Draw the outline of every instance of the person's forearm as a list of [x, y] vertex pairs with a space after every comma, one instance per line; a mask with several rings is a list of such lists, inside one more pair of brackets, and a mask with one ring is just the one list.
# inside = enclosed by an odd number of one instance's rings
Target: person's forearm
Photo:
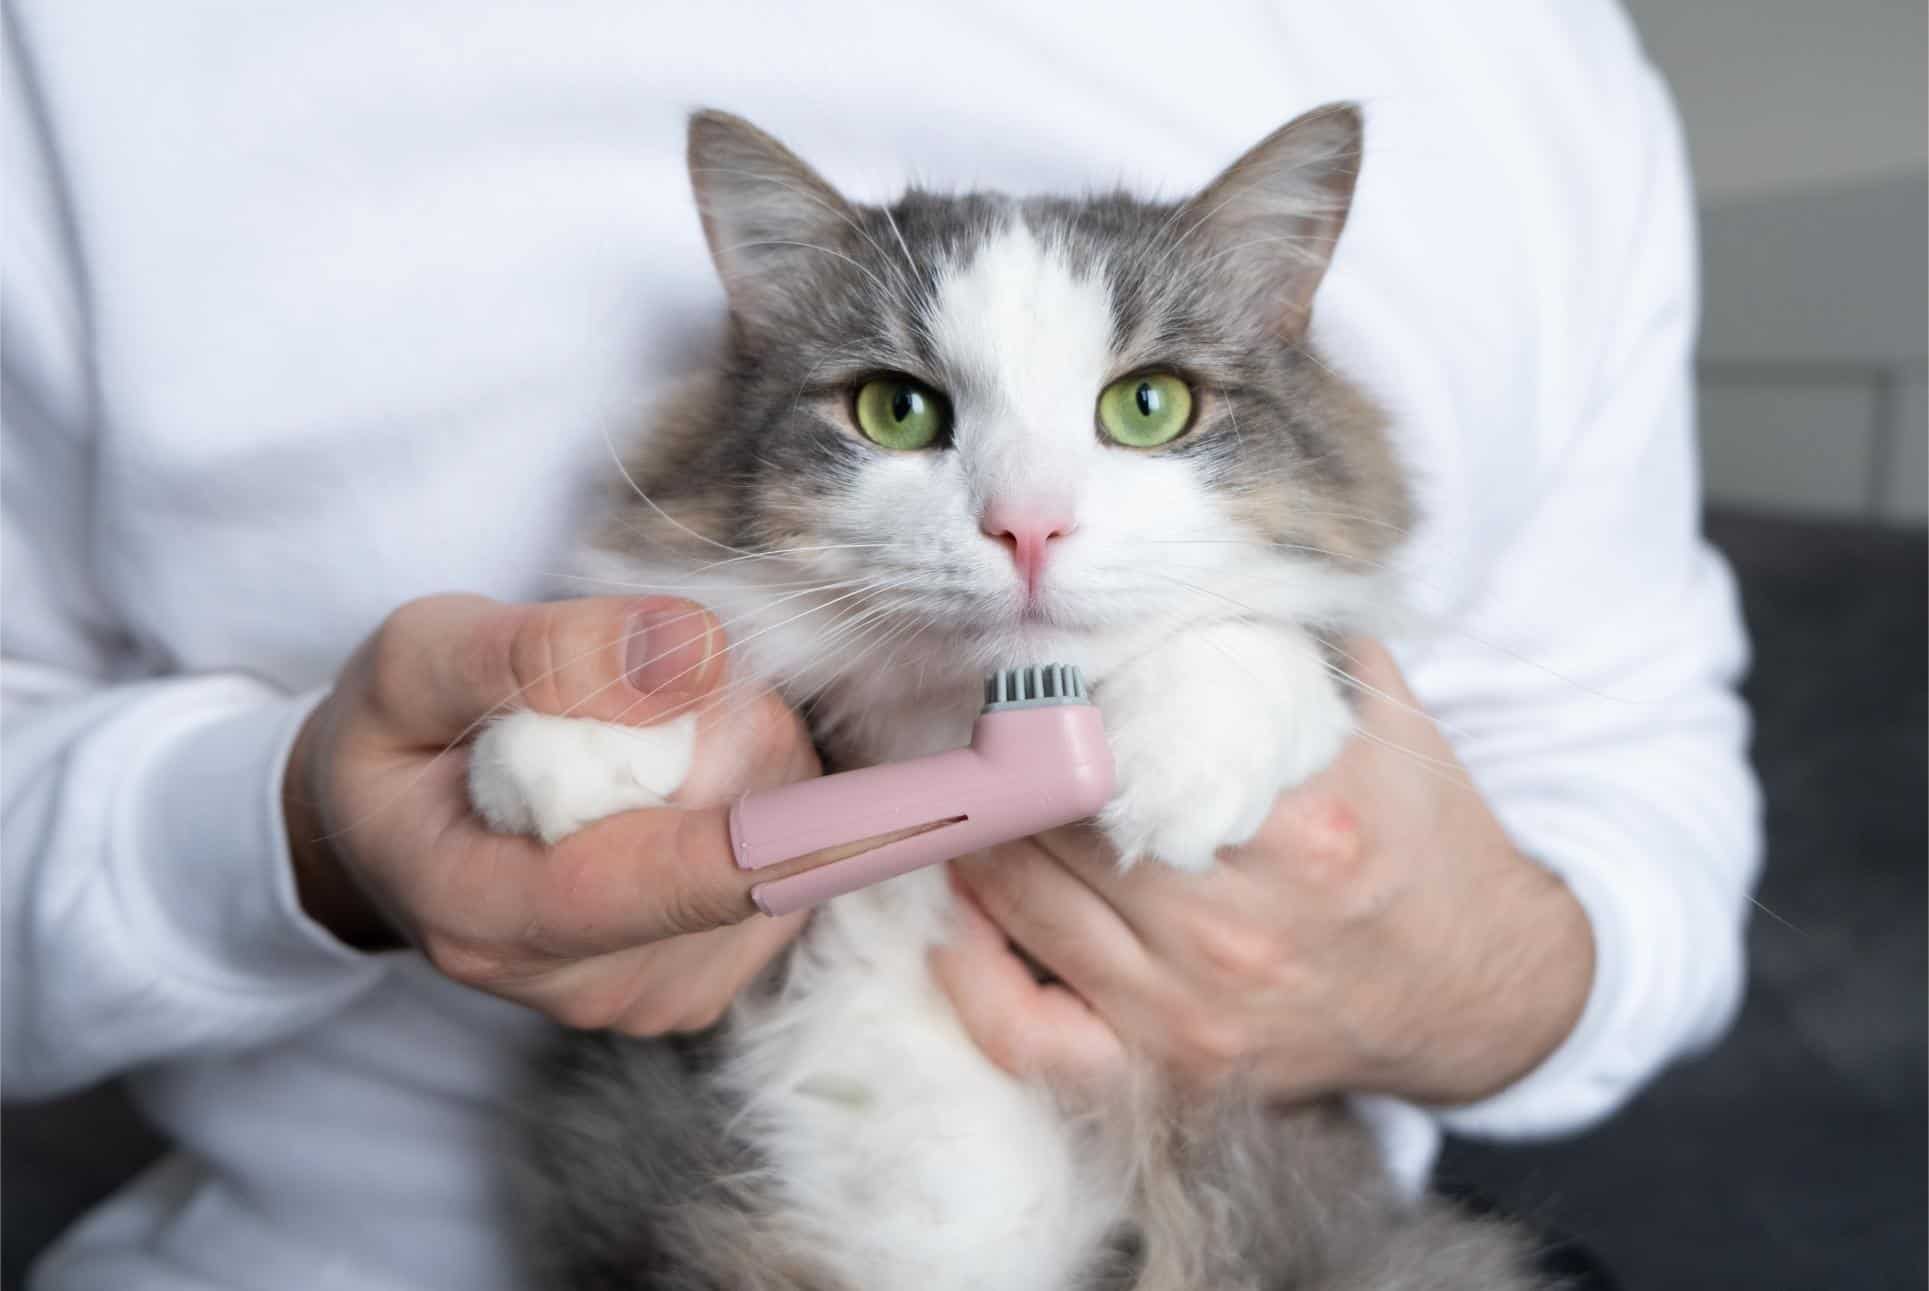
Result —
[[1486, 895], [1482, 903], [1488, 923], [1479, 936], [1458, 936], [1448, 929], [1440, 944], [1442, 996], [1417, 1014], [1428, 1023], [1412, 1034], [1410, 1052], [1381, 1071], [1362, 1071], [1353, 1087], [1435, 1105], [1462, 1105], [1493, 1096], [1534, 1070], [1568, 1038], [1586, 1005], [1594, 974], [1594, 939], [1586, 914], [1564, 882], [1538, 865], [1512, 851], [1494, 865], [1476, 871]]
[[248, 678], [204, 677], [98, 688], [47, 704], [9, 707], [5, 800], [5, 1066], [9, 1094], [50, 1095], [165, 1057], [270, 1040], [340, 1008], [379, 976], [381, 969], [334, 942], [304, 917], [294, 898], [278, 797], [281, 754], [307, 707]]
[[1599, 789], [1587, 800], [1552, 792], [1534, 796], [1522, 788], [1507, 807], [1510, 827], [1558, 873], [1585, 914], [1595, 940], [1594, 969], [1585, 1006], [1568, 1037], [1520, 1079], [1479, 1101], [1443, 1112], [1443, 1122], [1456, 1132], [1504, 1137], [1569, 1133], [1589, 1126], [1618, 1108], [1667, 1063], [1717, 1037], [1740, 998], [1743, 977], [1741, 913], [1746, 899], [1735, 892], [1752, 865], [1751, 822], [1754, 801], [1744, 766], [1713, 747], [1692, 748], [1678, 740], [1656, 739], [1655, 766], [1668, 768], [1666, 781], [1639, 767], [1640, 783], [1615, 782], [1612, 767], [1575, 768], [1576, 775], [1591, 772]]

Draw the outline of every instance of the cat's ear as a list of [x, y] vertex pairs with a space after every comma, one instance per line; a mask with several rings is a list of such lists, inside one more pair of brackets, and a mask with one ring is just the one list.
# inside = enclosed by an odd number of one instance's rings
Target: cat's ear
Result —
[[1189, 236], [1207, 241], [1215, 259], [1231, 268], [1234, 280], [1258, 287], [1280, 333], [1295, 340], [1305, 331], [1314, 295], [1327, 270], [1349, 212], [1362, 156], [1363, 122], [1357, 105], [1342, 102], [1321, 106], [1286, 123], [1248, 151], [1186, 205], [1175, 227], [1197, 231]]
[[746, 120], [724, 112], [709, 110], [695, 112], [688, 125], [687, 163], [705, 236], [735, 314], [754, 326], [795, 290], [802, 270], [811, 266], [810, 257], [843, 256], [841, 245], [857, 223], [854, 211], [841, 195], [785, 146]]

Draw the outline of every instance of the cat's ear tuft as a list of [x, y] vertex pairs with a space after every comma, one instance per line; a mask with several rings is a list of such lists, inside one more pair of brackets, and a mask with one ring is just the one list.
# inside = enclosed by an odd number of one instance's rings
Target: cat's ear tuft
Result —
[[842, 245], [856, 225], [855, 213], [841, 195], [782, 143], [742, 118], [712, 109], [693, 113], [688, 128], [687, 163], [704, 233], [734, 312], [748, 324], [764, 319], [799, 286], [799, 279], [813, 264], [812, 257], [837, 259], [847, 254]]
[[1357, 105], [1341, 101], [1313, 109], [1280, 127], [1244, 154], [1187, 204], [1177, 227], [1202, 236], [1215, 259], [1230, 267], [1234, 280], [1259, 286], [1274, 317], [1270, 321], [1290, 340], [1304, 333], [1314, 295], [1326, 272], [1349, 213], [1362, 158], [1363, 120]]

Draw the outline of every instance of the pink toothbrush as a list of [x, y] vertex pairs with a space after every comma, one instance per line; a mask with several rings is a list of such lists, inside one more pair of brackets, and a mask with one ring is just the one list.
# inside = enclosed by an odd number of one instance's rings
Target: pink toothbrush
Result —
[[918, 868], [1070, 823], [1098, 812], [1113, 791], [1113, 764], [1097, 708], [1090, 703], [1077, 667], [1050, 665], [1002, 671], [986, 679], [984, 704], [967, 747], [927, 757], [840, 773], [747, 795], [733, 806], [728, 820], [734, 858], [743, 870], [776, 869], [774, 877], [751, 888], [751, 899], [768, 916], [787, 914]]

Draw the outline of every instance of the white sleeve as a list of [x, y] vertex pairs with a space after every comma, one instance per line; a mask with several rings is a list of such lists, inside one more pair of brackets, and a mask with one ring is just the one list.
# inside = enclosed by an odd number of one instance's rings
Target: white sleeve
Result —
[[380, 962], [348, 951], [303, 915], [296, 898], [279, 802], [287, 746], [312, 703], [241, 675], [132, 680], [145, 669], [92, 572], [101, 528], [93, 512], [94, 379], [88, 304], [76, 233], [56, 172], [51, 132], [20, 55], [21, 32], [9, 31], [5, 82], [4, 335], [0, 340], [4, 616], [0, 615], [0, 691], [5, 716], [0, 753], [0, 861], [5, 869], [0, 958], [5, 1088], [11, 1097], [52, 1095], [161, 1057], [253, 1045], [294, 1030], [341, 1006], [383, 972]]
[[1613, 245], [1580, 248], [1618, 301], [1580, 359], [1593, 374], [1563, 425], [1535, 428], [1541, 452], [1520, 458], [1537, 503], [1487, 574], [1482, 593], [1455, 633], [1416, 655], [1414, 687], [1455, 734], [1457, 748], [1518, 847], [1564, 878], [1590, 918], [1597, 950], [1594, 983], [1576, 1030], [1539, 1068], [1493, 1098], [1440, 1115], [1449, 1130], [1498, 1137], [1574, 1132], [1613, 1112], [1672, 1059], [1712, 1043], [1729, 1025], [1744, 978], [1742, 936], [1760, 856], [1758, 791], [1745, 755], [1749, 718], [1735, 691], [1748, 655], [1731, 574], [1700, 536], [1691, 367], [1697, 304], [1696, 261], [1684, 149], [1667, 91], [1630, 41], [1624, 102], [1608, 106], [1627, 113], [1629, 173], [1596, 176], [1639, 197]]

